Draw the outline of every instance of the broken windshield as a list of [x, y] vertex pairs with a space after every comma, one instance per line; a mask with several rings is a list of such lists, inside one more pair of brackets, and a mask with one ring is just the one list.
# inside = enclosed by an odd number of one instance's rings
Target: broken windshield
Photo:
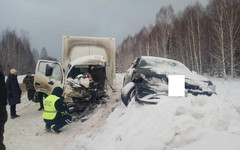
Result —
[[163, 72], [191, 72], [186, 66], [180, 63], [179, 63], [176, 61], [163, 58], [146, 57], [142, 57], [141, 61], [140, 62], [140, 68], [153, 68], [161, 70]]

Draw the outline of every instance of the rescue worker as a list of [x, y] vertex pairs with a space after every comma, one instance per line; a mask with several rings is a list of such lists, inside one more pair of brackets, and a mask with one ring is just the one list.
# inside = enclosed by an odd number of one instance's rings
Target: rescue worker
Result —
[[41, 111], [43, 108], [44, 110], [43, 105], [43, 96], [45, 98], [48, 96], [44, 93], [40, 92], [36, 92], [35, 95], [35, 99], [34, 100], [35, 102], [39, 102], [40, 104], [40, 108], [37, 110]]
[[68, 108], [66, 104], [64, 104], [63, 100], [64, 100], [62, 96], [63, 90], [61, 87], [57, 87], [53, 90], [52, 94], [45, 98], [43, 102], [44, 110], [42, 117], [43, 118], [45, 123], [46, 123], [46, 129], [47, 131], [51, 130], [57, 133], [60, 133], [61, 131], [59, 129], [66, 125], [66, 124], [71, 122], [72, 118], [70, 115], [65, 115], [62, 113], [68, 110]]
[[34, 99], [35, 90], [34, 87], [34, 75], [33, 77], [31, 72], [28, 72], [27, 76], [24, 78], [23, 82], [26, 86], [26, 88], [28, 96], [28, 100], [30, 101]]

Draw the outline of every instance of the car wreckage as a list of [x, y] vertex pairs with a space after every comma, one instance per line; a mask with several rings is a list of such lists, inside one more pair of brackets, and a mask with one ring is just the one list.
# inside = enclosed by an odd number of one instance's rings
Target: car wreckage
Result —
[[217, 93], [215, 91], [216, 87], [211, 81], [195, 72], [191, 72], [185, 65], [177, 61], [169, 59], [157, 57], [146, 56], [142, 56], [135, 59], [131, 67], [127, 71], [124, 77], [123, 86], [124, 86], [122, 90], [121, 97], [123, 103], [127, 106], [130, 101], [134, 98], [137, 102], [141, 103], [152, 104], [157, 104], [160, 98], [168, 95], [168, 75], [185, 75], [185, 97], [189, 94], [196, 96], [201, 95], [205, 95], [210, 96]]
[[53, 89], [58, 86], [63, 88], [63, 93], [64, 101], [71, 106], [71, 111], [79, 113], [83, 113], [86, 109], [94, 106], [94, 104], [98, 104], [102, 98], [107, 96], [104, 88], [108, 85], [112, 86], [115, 76], [115, 38], [96, 38], [90, 37], [68, 36], [63, 36], [62, 59], [62, 64], [56, 61], [44, 60], [39, 60], [37, 63], [35, 72], [34, 85], [37, 92], [46, 95], [50, 95]]

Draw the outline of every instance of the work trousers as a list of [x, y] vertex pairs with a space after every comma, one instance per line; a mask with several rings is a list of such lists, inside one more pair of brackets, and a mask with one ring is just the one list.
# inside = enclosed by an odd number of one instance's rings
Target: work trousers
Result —
[[43, 109], [44, 108], [43, 103], [43, 97], [47, 98], [46, 97], [48, 96], [46, 94], [39, 92], [38, 93], [37, 99], [39, 100], [36, 100], [40, 102], [40, 109]]
[[16, 114], [16, 105], [10, 105], [10, 110], [11, 116], [17, 115]]
[[53, 128], [58, 130], [59, 129], [66, 125], [68, 122], [69, 124], [72, 119], [73, 118], [69, 115], [63, 115], [62, 117], [58, 117], [58, 118], [52, 120], [48, 120], [44, 119], [44, 120], [46, 124], [46, 128], [51, 128], [52, 125], [54, 125]]
[[30, 89], [28, 90], [27, 91], [29, 101], [30, 100], [34, 100], [35, 89]]

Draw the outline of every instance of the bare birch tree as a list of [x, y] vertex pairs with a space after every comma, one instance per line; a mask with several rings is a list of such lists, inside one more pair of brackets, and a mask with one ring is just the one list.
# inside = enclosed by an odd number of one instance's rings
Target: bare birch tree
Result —
[[[172, 27], [174, 16], [174, 12], [171, 6], [167, 6], [169, 7], [162, 7], [158, 13], [157, 12], [156, 21], [156, 25], [160, 31], [161, 32], [160, 37], [160, 42], [161, 48], [163, 52], [163, 56], [165, 59], [168, 55], [168, 43], [170, 40]], [[159, 35], [159, 32], [158, 33]]]
[[225, 0], [212, 0], [212, 12], [210, 15], [211, 19], [214, 26], [214, 34], [213, 38], [215, 42], [215, 45], [220, 52], [220, 58], [217, 57], [217, 56], [214, 58], [218, 58], [222, 65], [222, 71], [224, 79], [228, 78], [227, 77], [226, 70], [226, 58], [225, 49], [225, 45], [224, 45], [226, 41], [225, 40], [224, 21], [224, 10]]
[[237, 6], [237, 1], [235, 0], [229, 0], [224, 3], [225, 8], [225, 13], [226, 17], [227, 29], [229, 42], [228, 43], [229, 46], [227, 46], [228, 50], [229, 52], [230, 50], [230, 77], [233, 78], [235, 74], [235, 56], [236, 50], [238, 47], [238, 43], [237, 38], [240, 38], [236, 36], [238, 35], [239, 36], [237, 31], [239, 30], [240, 24], [238, 17], [239, 19], [240, 15], [239, 17], [240, 8], [238, 4]]
[[29, 71], [33, 71], [35, 67], [35, 62], [34, 62], [32, 54], [30, 50], [30, 44], [28, 35], [22, 35], [22, 37], [19, 37], [16, 32], [15, 30], [11, 30], [7, 29], [2, 32], [2, 39], [0, 43], [1, 45], [1, 62], [3, 65], [4, 70], [4, 74], [8, 74], [10, 69], [13, 68], [17, 69], [19, 74], [24, 74]]

